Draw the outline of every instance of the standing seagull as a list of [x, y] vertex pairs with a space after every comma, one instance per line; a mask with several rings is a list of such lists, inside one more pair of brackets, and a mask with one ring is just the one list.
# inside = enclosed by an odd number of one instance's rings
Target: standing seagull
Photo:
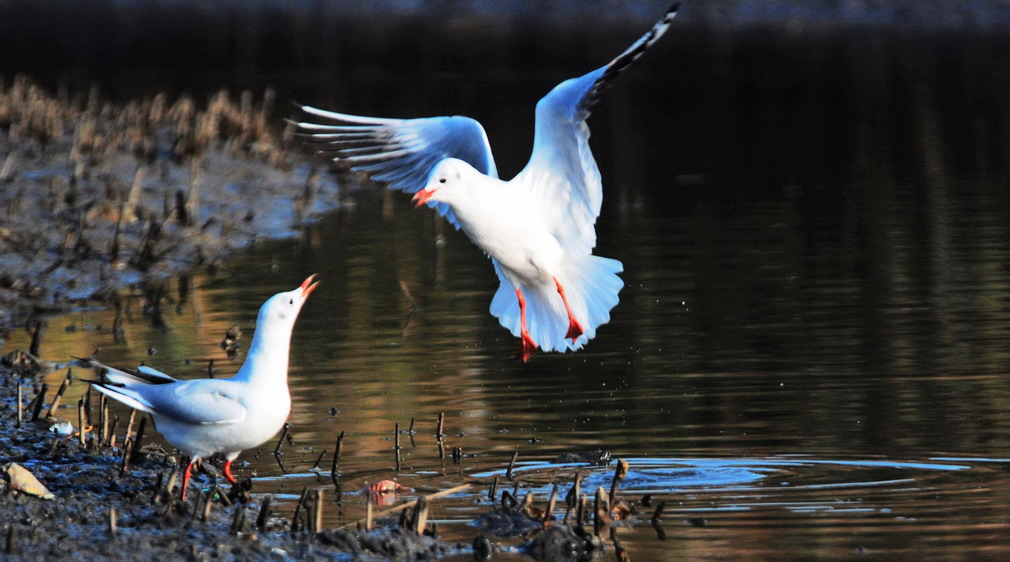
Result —
[[232, 461], [244, 450], [261, 445], [278, 432], [287, 420], [291, 404], [287, 381], [290, 339], [295, 321], [304, 302], [317, 285], [312, 275], [295, 290], [274, 295], [263, 304], [259, 311], [254, 336], [245, 362], [233, 378], [179, 380], [146, 366], [141, 366], [135, 371], [120, 370], [91, 362], [103, 371], [100, 382], [93, 382], [94, 387], [103, 393], [131, 407], [151, 414], [159, 431], [167, 441], [191, 457], [183, 476], [182, 495], [184, 499], [194, 463], [215, 453], [224, 453], [226, 460], [223, 470], [226, 479], [233, 484], [237, 482], [231, 472]]
[[585, 75], [562, 82], [537, 103], [533, 153], [527, 166], [508, 182], [499, 179], [485, 130], [475, 119], [458, 116], [411, 119], [390, 119], [355, 116], [301, 106], [304, 113], [340, 124], [295, 123], [309, 139], [331, 145], [335, 161], [344, 162], [395, 189], [414, 194], [418, 206], [427, 203], [463, 232], [490, 257], [501, 283], [489, 306], [492, 314], [522, 342], [520, 356], [524, 363], [538, 346], [547, 351], [577, 350], [595, 335], [598, 326], [610, 320], [610, 311], [619, 301], [621, 261], [592, 255], [596, 242], [595, 223], [602, 204], [601, 176], [588, 144], [589, 130], [584, 120], [608, 83], [665, 33], [680, 4], [675, 4], [646, 34], [607, 65]]

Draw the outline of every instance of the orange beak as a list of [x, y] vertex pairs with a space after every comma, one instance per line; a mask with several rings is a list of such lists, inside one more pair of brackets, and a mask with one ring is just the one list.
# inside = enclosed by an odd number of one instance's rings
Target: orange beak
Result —
[[318, 286], [319, 282], [317, 281], [313, 282], [313, 281], [317, 274], [312, 274], [305, 280], [303, 282], [300, 287], [302, 290], [302, 294], [303, 298], [307, 298], [312, 291]]
[[424, 204], [434, 195], [435, 191], [434, 189], [422, 189], [413, 196], [412, 201], [416, 202], [415, 207], [419, 207]]

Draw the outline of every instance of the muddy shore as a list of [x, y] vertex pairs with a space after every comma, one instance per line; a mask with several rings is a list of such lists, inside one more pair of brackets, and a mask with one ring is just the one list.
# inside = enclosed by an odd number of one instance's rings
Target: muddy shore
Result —
[[35, 315], [67, 310], [87, 302], [113, 302], [122, 287], [145, 283], [199, 267], [215, 265], [232, 252], [256, 240], [296, 235], [298, 228], [322, 212], [337, 207], [338, 187], [323, 170], [324, 164], [302, 150], [273, 112], [274, 96], [269, 90], [258, 97], [247, 91], [236, 97], [222, 91], [203, 103], [187, 97], [171, 100], [163, 95], [119, 105], [105, 103], [97, 90], [82, 94], [46, 91], [22, 76], [5, 85], [0, 81], [0, 330], [10, 330]]
[[[66, 406], [57, 417], [49, 417], [63, 392], [42, 385], [38, 365], [53, 367], [53, 362], [26, 360], [21, 350], [4, 355], [0, 369], [0, 547], [4, 560], [44, 560], [74, 558], [93, 560], [134, 560], [141, 556], [170, 560], [228, 560], [465, 559], [487, 560], [497, 552], [524, 554], [536, 560], [587, 560], [603, 550], [622, 548], [612, 533], [608, 547], [602, 539], [613, 521], [631, 516], [624, 501], [609, 503], [601, 487], [592, 500], [589, 489], [566, 499], [560, 485], [545, 504], [526, 493], [522, 501], [506, 489], [501, 489], [501, 502], [473, 521], [473, 540], [469, 543], [440, 541], [437, 526], [427, 523], [428, 506], [443, 496], [472, 488], [468, 483], [375, 511], [375, 517], [329, 529], [322, 524], [323, 497], [321, 491], [305, 489], [295, 507], [271, 505], [272, 498], [246, 479], [229, 486], [211, 461], [195, 470], [186, 501], [180, 498], [180, 474], [186, 460], [156, 444], [145, 444], [153, 430], [148, 420], [128, 425], [117, 418], [111, 423], [101, 401], [89, 393], [76, 405], [80, 422], [67, 422]], [[613, 492], [628, 466], [619, 462]], [[499, 481], [496, 477], [489, 493], [494, 494]], [[87, 427], [83, 439], [76, 429]], [[578, 476], [570, 489], [578, 490]]]
[[[123, 469], [123, 447], [98, 443], [97, 432], [89, 433], [85, 447], [75, 438], [55, 434], [48, 429], [54, 420], [31, 421], [29, 411], [20, 429], [16, 427], [16, 374], [5, 370], [0, 395], [0, 465], [5, 471], [5, 492], [0, 495], [0, 530], [4, 560], [84, 559], [133, 560], [141, 556], [172, 560], [222, 560], [346, 559], [348, 555], [424, 559], [467, 550], [465, 545], [448, 544], [390, 525], [370, 531], [315, 529], [305, 517], [293, 525], [290, 510], [263, 511], [264, 500], [244, 502], [237, 491], [225, 492], [222, 478], [209, 467], [210, 476], [198, 476], [186, 502], [178, 500], [178, 487], [168, 487], [178, 459], [156, 448], [144, 447], [136, 461]], [[30, 470], [52, 494], [51, 500], [15, 490], [18, 486], [7, 473], [11, 462]], [[222, 483], [218, 493], [200, 493], [199, 488], [214, 490], [214, 481]], [[31, 380], [22, 378], [27, 395]]]

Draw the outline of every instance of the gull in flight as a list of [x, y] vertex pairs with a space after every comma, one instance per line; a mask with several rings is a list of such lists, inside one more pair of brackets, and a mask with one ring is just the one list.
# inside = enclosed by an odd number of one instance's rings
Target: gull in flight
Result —
[[90, 361], [101, 373], [100, 381], [91, 382], [96, 389], [130, 407], [151, 414], [157, 429], [169, 443], [189, 455], [191, 459], [184, 472], [181, 497], [185, 498], [193, 464], [215, 453], [224, 453], [226, 461], [222, 472], [231, 484], [237, 483], [231, 471], [231, 463], [243, 450], [259, 446], [277, 433], [283, 426], [289, 414], [291, 403], [287, 382], [290, 340], [295, 321], [306, 299], [318, 284], [312, 275], [295, 290], [276, 294], [265, 302], [259, 310], [256, 327], [246, 360], [237, 373], [230, 378], [179, 380], [145, 365], [133, 370], [121, 370]]
[[592, 255], [596, 242], [595, 224], [602, 202], [601, 177], [588, 143], [589, 130], [585, 121], [604, 88], [666, 32], [680, 5], [675, 4], [647, 33], [608, 64], [585, 75], [562, 82], [537, 103], [533, 154], [524, 169], [509, 182], [499, 179], [486, 133], [476, 120], [460, 116], [407, 119], [363, 117], [299, 106], [305, 114], [331, 123], [295, 122], [301, 134], [311, 141], [327, 144], [321, 152], [335, 153], [334, 159], [394, 189], [414, 194], [413, 200], [434, 208], [489, 256], [501, 283], [490, 304], [490, 312], [521, 341], [520, 357], [525, 363], [537, 346], [546, 351], [577, 350], [595, 336], [597, 328], [610, 320], [610, 310], [619, 303], [623, 266], [618, 260]]

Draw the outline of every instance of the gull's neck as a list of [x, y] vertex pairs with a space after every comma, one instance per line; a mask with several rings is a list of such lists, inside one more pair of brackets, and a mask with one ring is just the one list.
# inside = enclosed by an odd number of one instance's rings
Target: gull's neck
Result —
[[263, 384], [287, 384], [287, 378], [291, 329], [266, 323], [255, 331], [245, 362], [233, 379], [239, 382]]

